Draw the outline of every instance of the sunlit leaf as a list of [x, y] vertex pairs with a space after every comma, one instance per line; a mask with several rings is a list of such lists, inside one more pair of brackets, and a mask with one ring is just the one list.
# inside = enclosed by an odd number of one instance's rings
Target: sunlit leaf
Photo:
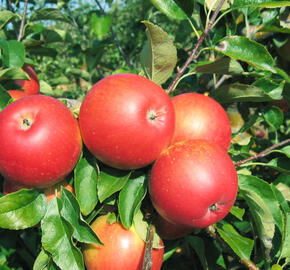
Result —
[[97, 188], [97, 178], [98, 176], [96, 167], [89, 163], [86, 158], [81, 158], [77, 164], [74, 173], [74, 187], [77, 199], [79, 203], [81, 212], [85, 215], [88, 215], [95, 207], [98, 201]]
[[167, 16], [172, 19], [179, 20], [185, 20], [187, 17], [184, 11], [176, 4], [174, 0], [150, 0], [153, 5], [164, 14]]
[[11, 40], [7, 41], [1, 38], [0, 39], [0, 47], [3, 51], [2, 60], [4, 66], [9, 68], [16, 67], [22, 67], [24, 63], [25, 59], [25, 49], [24, 45], [16, 40]]
[[174, 45], [172, 40], [166, 32], [162, 30], [159, 26], [153, 24], [147, 21], [142, 21], [146, 25], [147, 31], [147, 35], [148, 39], [142, 50], [141, 55], [141, 63], [146, 76], [157, 84], [161, 84], [167, 81], [167, 80], [171, 75], [176, 65], [177, 61], [177, 51]]
[[118, 206], [120, 218], [122, 223], [124, 227], [128, 229], [132, 226], [134, 214], [136, 213], [136, 211], [140, 206], [143, 199], [146, 194], [147, 189], [146, 176], [142, 175], [137, 178], [133, 178], [128, 180], [126, 184], [121, 191], [119, 195], [119, 199]]
[[43, 248], [52, 255], [53, 261], [62, 269], [83, 270], [85, 269], [82, 254], [81, 252], [72, 241], [73, 231], [73, 227], [60, 215], [61, 209], [61, 201], [56, 197], [49, 202], [47, 212], [45, 216], [41, 222], [42, 236], [41, 240]]
[[101, 169], [97, 185], [98, 189], [98, 195], [100, 202], [102, 202], [113, 194], [119, 191], [124, 187], [128, 180], [131, 174], [131, 172], [125, 171], [123, 171], [109, 167], [104, 167], [106, 168]]
[[263, 114], [264, 118], [268, 125], [269, 125], [276, 130], [278, 130], [283, 123], [284, 117], [284, 115], [281, 109], [277, 107], [273, 106], [272, 107], [265, 109], [265, 111]]
[[100, 243], [100, 241], [97, 236], [91, 228], [81, 217], [80, 209], [77, 201], [73, 194], [64, 188], [61, 188], [61, 197], [62, 205], [61, 214], [72, 226], [74, 230], [73, 235], [74, 238], [80, 242], [85, 243], [101, 244]]
[[250, 261], [250, 259], [252, 251], [254, 244], [254, 240], [251, 239], [243, 236], [239, 234], [231, 224], [227, 223], [222, 223], [224, 224], [217, 224], [216, 227], [217, 231], [222, 238], [232, 249], [240, 258], [246, 261]]
[[39, 223], [45, 214], [47, 205], [45, 196], [37, 190], [33, 189], [22, 189], [16, 192], [8, 194], [0, 198], [0, 228], [15, 230], [25, 229], [34, 226]]
[[232, 8], [252, 7], [261, 7], [272, 8], [277, 7], [288, 6], [290, 5], [290, 1], [284, 0], [235, 0], [233, 3]]
[[231, 58], [243, 61], [259, 69], [266, 70], [276, 73], [274, 66], [274, 60], [271, 55], [263, 45], [243, 36], [230, 36], [222, 39], [219, 43], [215, 48], [217, 51], [226, 55]]

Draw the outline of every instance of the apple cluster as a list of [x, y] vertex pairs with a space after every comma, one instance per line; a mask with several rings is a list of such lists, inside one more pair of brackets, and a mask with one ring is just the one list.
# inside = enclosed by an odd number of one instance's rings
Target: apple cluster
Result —
[[[105, 164], [121, 170], [133, 170], [150, 166], [149, 193], [153, 205], [159, 215], [156, 223], [162, 238], [174, 238], [186, 234], [197, 228], [204, 228], [220, 220], [226, 216], [235, 202], [238, 184], [236, 171], [233, 163], [227, 153], [231, 140], [231, 131], [230, 120], [221, 105], [211, 98], [202, 94], [192, 93], [181, 94], [171, 98], [161, 87], [150, 80], [135, 74], [119, 74], [106, 77], [95, 84], [84, 98], [81, 104], [78, 121], [66, 106], [55, 98], [39, 94], [39, 85], [37, 77], [27, 65], [26, 70], [31, 78], [27, 89], [27, 82], [17, 82], [22, 86], [25, 97], [20, 98], [5, 107], [0, 113], [0, 173], [4, 178], [9, 193], [20, 187], [47, 188], [59, 183], [73, 170], [81, 154], [83, 143], [96, 158]], [[127, 234], [126, 230], [117, 224], [112, 226], [103, 218], [95, 222], [101, 226], [92, 226], [99, 235], [117, 232]], [[161, 266], [160, 258], [163, 254], [163, 248], [157, 257], [154, 268], [158, 270]], [[88, 266], [92, 251], [88, 251], [85, 259], [88, 269], [100, 269]], [[141, 256], [144, 251], [144, 242], [135, 244], [139, 247]], [[138, 266], [133, 266], [129, 269], [142, 269], [139, 259]], [[138, 242], [132, 235], [136, 235], [132, 228], [130, 235]], [[107, 256], [98, 255], [100, 261]], [[106, 247], [97, 247], [98, 252]]]

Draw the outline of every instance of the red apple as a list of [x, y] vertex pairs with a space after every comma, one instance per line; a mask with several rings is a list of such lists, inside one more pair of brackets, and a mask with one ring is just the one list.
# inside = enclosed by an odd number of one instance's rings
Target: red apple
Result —
[[151, 81], [141, 76], [134, 74], [117, 74], [105, 78], [94, 85], [85, 97], [80, 108], [79, 119], [81, 133], [85, 144], [90, 151], [100, 160], [104, 163], [110, 166], [121, 169], [134, 169], [146, 166], [154, 161], [159, 155], [170, 143], [174, 130], [174, 109], [170, 98], [162, 88]]
[[[145, 242], [140, 237], [133, 226], [128, 230], [123, 227], [120, 223], [116, 222], [112, 224], [108, 224], [108, 214], [97, 218], [91, 226], [98, 236], [103, 245], [91, 244], [86, 244], [83, 253], [87, 270], [142, 270], [143, 260], [145, 249]], [[151, 270], [157, 270], [161, 269], [164, 251], [164, 247], [152, 249], [152, 260], [153, 264]], [[161, 245], [163, 246], [162, 240]]]
[[23, 97], [27, 96], [29, 95], [25, 92], [21, 90], [9, 90], [7, 91], [11, 97], [12, 98], [15, 100], [17, 100]]
[[174, 224], [166, 220], [162, 217], [159, 215], [158, 214], [155, 225], [159, 236], [163, 239], [171, 240], [183, 237], [188, 234], [189, 234], [195, 230], [191, 227], [185, 226], [178, 224]]
[[55, 98], [41, 95], [31, 95], [15, 101], [4, 108], [0, 113], [0, 172], [6, 180], [12, 179], [17, 182], [26, 186], [39, 188], [48, 187], [62, 180], [68, 174], [72, 171], [79, 158], [82, 148], [82, 142], [77, 120], [66, 106]]
[[231, 126], [229, 118], [226, 112], [220, 104], [210, 97], [196, 93], [186, 93], [175, 96], [172, 99], [175, 111], [175, 131], [172, 140], [172, 144], [185, 140], [194, 139], [203, 139], [211, 141], [220, 145], [223, 149], [227, 151], [231, 142]]
[[[55, 197], [55, 189], [57, 189], [57, 196], [60, 197], [60, 195], [61, 189], [60, 191], [61, 186], [62, 186], [72, 193], [74, 193], [74, 191], [73, 187], [68, 184], [67, 181], [63, 180], [62, 182], [56, 184], [44, 190], [44, 193], [48, 202]], [[8, 180], [4, 180], [3, 190], [3, 194], [6, 195], [10, 193], [15, 192], [23, 188], [29, 188], [29, 187], [22, 185], [14, 181]]]
[[165, 151], [162, 154], [155, 162], [152, 169], [149, 182], [149, 191], [152, 202], [155, 208], [160, 215], [167, 220], [172, 223], [195, 228], [203, 228], [215, 223], [223, 218], [227, 215], [235, 201], [237, 192], [238, 184], [237, 174], [233, 162], [225, 151], [217, 145], [211, 142], [204, 140], [190, 140], [174, 144]]
[[24, 64], [23, 69], [29, 76], [30, 80], [19, 79], [15, 80], [15, 83], [19, 85], [19, 86], [25, 90], [23, 91], [29, 95], [39, 94], [40, 89], [39, 82], [37, 75], [31, 66], [25, 65]]

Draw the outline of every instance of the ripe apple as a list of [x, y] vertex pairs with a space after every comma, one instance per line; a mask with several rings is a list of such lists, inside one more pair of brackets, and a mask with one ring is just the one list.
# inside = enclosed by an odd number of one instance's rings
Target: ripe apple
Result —
[[229, 118], [226, 112], [220, 104], [210, 97], [196, 93], [183, 93], [172, 98], [175, 111], [175, 131], [172, 140], [172, 144], [185, 140], [194, 139], [203, 139], [211, 141], [220, 145], [223, 149], [227, 151], [231, 142], [231, 126]]
[[[58, 183], [55, 185], [48, 188], [44, 190], [44, 193], [48, 202], [55, 197], [55, 189], [57, 189], [57, 196], [60, 197], [60, 195], [61, 189], [60, 191], [61, 186], [62, 186], [72, 193], [74, 193], [74, 190], [72, 186], [67, 183], [67, 181], [63, 180], [63, 181]], [[10, 193], [15, 192], [23, 188], [29, 188], [14, 181], [8, 180], [4, 180], [3, 189], [3, 194], [6, 195]]]
[[[108, 221], [108, 214], [97, 218], [91, 225], [92, 228], [98, 236], [103, 245], [93, 244], [86, 244], [83, 253], [86, 266], [88, 270], [142, 270], [143, 260], [145, 249], [145, 242], [140, 237], [133, 226], [128, 230], [123, 227], [120, 223], [116, 222], [111, 225]], [[153, 262], [151, 270], [158, 270], [161, 268], [164, 251], [164, 247], [158, 248], [152, 250], [152, 262]], [[163, 246], [162, 239], [160, 244]]]
[[27, 96], [29, 95], [25, 92], [21, 90], [9, 90], [7, 91], [11, 97], [12, 98], [15, 100], [17, 100], [26, 96]]
[[80, 108], [79, 121], [81, 133], [85, 144], [90, 151], [100, 160], [104, 163], [110, 166], [121, 169], [134, 169], [146, 166], [154, 161], [159, 155], [170, 143], [174, 130], [174, 109], [170, 98], [164, 90], [153, 82], [139, 75], [123, 73], [106, 77], [94, 85], [85, 97]]
[[31, 66], [25, 65], [24, 65], [22, 69], [29, 75], [30, 80], [19, 79], [15, 80], [15, 83], [19, 85], [19, 86], [25, 90], [23, 91], [29, 95], [32, 95], [39, 94], [40, 89], [38, 77], [36, 73]]
[[65, 176], [71, 172], [79, 158], [82, 148], [82, 142], [77, 120], [66, 106], [55, 98], [42, 95], [31, 95], [18, 100], [6, 106], [0, 113], [0, 172], [8, 181], [11, 179], [28, 187], [43, 188], [53, 185], [62, 180]]
[[163, 239], [170, 240], [179, 238], [183, 237], [188, 234], [189, 234], [195, 230], [191, 227], [185, 226], [178, 224], [174, 224], [166, 220], [162, 217], [159, 214], [156, 219], [155, 225], [159, 236]]
[[173, 145], [163, 152], [153, 165], [149, 182], [149, 191], [152, 202], [158, 213], [169, 222], [195, 228], [203, 228], [215, 223], [223, 218], [227, 215], [235, 201], [238, 187], [238, 179], [234, 164], [226, 152], [218, 145], [206, 140], [187, 140]]

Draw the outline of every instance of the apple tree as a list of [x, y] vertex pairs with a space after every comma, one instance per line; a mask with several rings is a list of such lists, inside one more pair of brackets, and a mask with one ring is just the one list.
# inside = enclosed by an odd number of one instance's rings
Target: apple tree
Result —
[[[124, 0], [120, 1], [106, 0], [85, 1], [63, 0], [2, 1], [0, 9], [0, 160], [0, 270], [104, 269], [136, 269], [140, 270], [209, 269], [244, 269], [287, 270], [290, 265], [290, 207], [290, 122], [289, 115], [290, 93], [290, 29], [289, 0]], [[66, 109], [79, 125], [83, 146], [75, 156], [73, 166], [48, 186], [36, 185], [47, 173], [46, 168], [36, 174], [38, 164], [49, 163], [51, 149], [45, 148], [36, 155], [29, 143], [15, 131], [13, 136], [6, 131], [16, 122], [11, 118], [5, 118], [6, 112], [32, 99], [39, 100], [39, 110], [47, 105], [40, 100], [47, 97]], [[190, 105], [188, 113], [192, 113], [192, 126], [187, 126], [185, 114], [175, 118], [182, 122], [185, 133], [199, 121], [206, 126], [197, 140], [172, 142], [174, 121], [172, 112], [166, 133], [159, 133], [160, 128], [150, 129], [148, 123], [137, 117], [144, 103], [166, 100], [168, 107], [162, 111], [147, 109], [145, 116], [150, 125], [165, 124], [164, 118], [173, 108], [175, 98], [194, 94], [210, 100], [222, 108], [221, 114], [204, 104]], [[189, 213], [201, 212], [204, 201], [218, 194], [231, 197], [230, 207], [222, 217], [208, 223], [192, 221], [193, 217], [180, 218]], [[55, 140], [53, 163], [57, 161], [73, 133], [68, 130], [64, 139], [62, 131], [67, 121], [61, 122], [47, 132], [60, 138], [46, 136], [47, 145]], [[27, 132], [36, 113], [22, 114], [17, 111], [17, 115], [21, 114], [21, 129]], [[89, 107], [87, 99], [92, 88], [105, 89]], [[60, 118], [52, 108], [43, 124]], [[183, 174], [192, 181], [199, 181], [191, 193], [191, 183], [183, 181]], [[217, 214], [221, 207], [212, 202], [207, 208]], [[136, 166], [118, 164], [128, 156]], [[99, 125], [85, 131], [88, 124], [96, 119]], [[65, 153], [65, 162], [72, 164], [72, 153]], [[30, 138], [36, 146], [40, 146], [39, 135]], [[127, 251], [114, 240], [125, 239]], [[179, 110], [185, 110], [190, 98], [186, 98]], [[149, 162], [141, 163], [142, 158], [153, 155]], [[215, 144], [217, 139], [225, 146], [223, 150]], [[162, 93], [157, 97], [154, 91], [155, 87]], [[48, 199], [47, 187], [54, 196]], [[56, 171], [62, 166], [59, 161], [55, 166]], [[17, 152], [21, 152], [22, 159], [18, 160]], [[98, 137], [98, 147], [92, 146]], [[189, 132], [196, 135], [200, 130], [194, 130]], [[227, 122], [222, 123], [223, 112]], [[112, 162], [107, 157], [108, 148]], [[176, 156], [168, 158], [175, 150]], [[33, 76], [26, 68], [33, 69]], [[132, 259], [128, 264], [124, 257]], [[164, 203], [159, 207], [160, 197]], [[219, 135], [221, 131], [229, 135]], [[137, 135], [133, 131], [139, 128]], [[96, 253], [103, 248], [103, 253]]]

